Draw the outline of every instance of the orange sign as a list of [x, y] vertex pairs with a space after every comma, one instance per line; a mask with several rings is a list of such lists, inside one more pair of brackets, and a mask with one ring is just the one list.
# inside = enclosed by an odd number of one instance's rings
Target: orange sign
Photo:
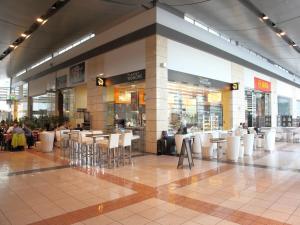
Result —
[[264, 92], [271, 92], [271, 83], [269, 82], [255, 77], [254, 80], [254, 89], [257, 90]]

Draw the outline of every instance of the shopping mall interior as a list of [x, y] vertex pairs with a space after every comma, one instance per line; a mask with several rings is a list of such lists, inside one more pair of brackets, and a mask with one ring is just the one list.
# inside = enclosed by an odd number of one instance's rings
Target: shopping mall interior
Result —
[[239, 225], [300, 225], [300, 30], [300, 0], [38, 0], [0, 0], [0, 225]]

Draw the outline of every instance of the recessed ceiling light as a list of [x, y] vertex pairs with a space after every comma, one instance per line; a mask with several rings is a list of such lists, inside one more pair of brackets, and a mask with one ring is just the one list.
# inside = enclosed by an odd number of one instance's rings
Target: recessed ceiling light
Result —
[[15, 45], [12, 44], [8, 46], [11, 48], [15, 48]]
[[43, 26], [47, 21], [48, 20], [44, 20], [42, 23]]
[[291, 46], [296, 47], [298, 45], [295, 43]]
[[283, 31], [282, 31], [279, 33], [281, 35], [279, 36], [283, 36], [287, 33]]
[[265, 16], [262, 17], [263, 20], [265, 20], [269, 19], [269, 17], [265, 15]]
[[40, 23], [42, 23], [44, 20], [41, 18], [37, 18], [36, 21]]
[[26, 38], [28, 36], [24, 33], [22, 33], [21, 36], [22, 37]]

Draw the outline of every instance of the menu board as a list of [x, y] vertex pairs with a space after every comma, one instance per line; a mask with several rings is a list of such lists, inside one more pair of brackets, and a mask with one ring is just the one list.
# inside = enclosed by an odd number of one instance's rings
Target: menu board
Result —
[[81, 62], [83, 63], [80, 63], [76, 65], [70, 67], [70, 71], [69, 78], [71, 84], [76, 84], [84, 82], [85, 78], [85, 62]]

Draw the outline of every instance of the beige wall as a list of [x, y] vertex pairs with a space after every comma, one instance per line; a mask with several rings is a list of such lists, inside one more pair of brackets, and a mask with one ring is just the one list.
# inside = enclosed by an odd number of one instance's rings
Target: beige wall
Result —
[[103, 73], [104, 65], [104, 63], [103, 56], [101, 55], [90, 59], [86, 62], [87, 66], [87, 111], [90, 112], [91, 116], [91, 128], [94, 129], [101, 129], [101, 130], [105, 128], [105, 122], [106, 106], [104, 101], [105, 93], [105, 87], [100, 87], [96, 86], [96, 78], [99, 74]]

